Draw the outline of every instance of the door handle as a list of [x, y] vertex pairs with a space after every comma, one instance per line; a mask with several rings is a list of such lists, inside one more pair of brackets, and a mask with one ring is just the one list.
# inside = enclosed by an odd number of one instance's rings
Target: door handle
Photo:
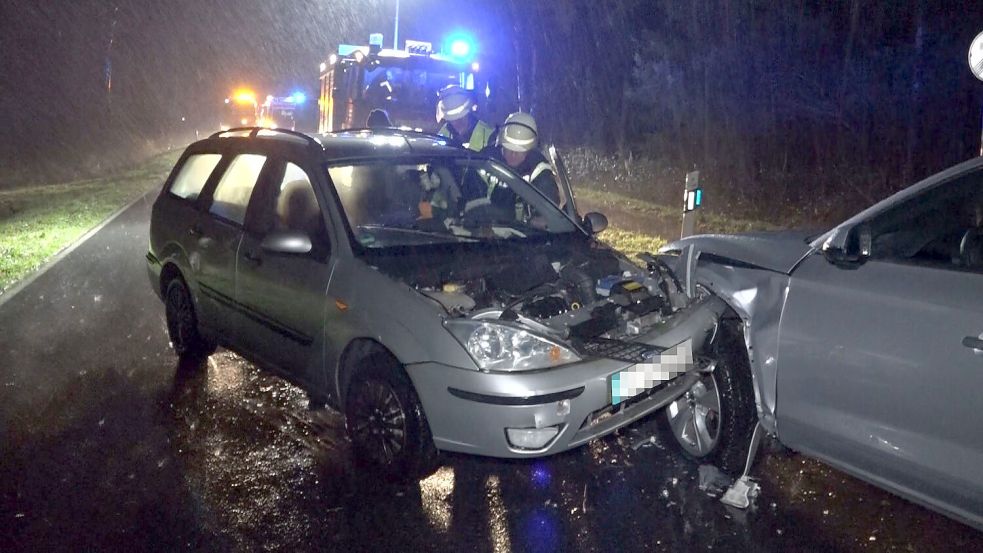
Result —
[[251, 251], [248, 251], [243, 254], [243, 256], [247, 261], [251, 262], [256, 265], [262, 265], [262, 257], [259, 255]]
[[964, 346], [975, 350], [979, 353], [983, 353], [983, 339], [976, 337], [971, 336], [967, 336], [963, 338], [962, 343]]

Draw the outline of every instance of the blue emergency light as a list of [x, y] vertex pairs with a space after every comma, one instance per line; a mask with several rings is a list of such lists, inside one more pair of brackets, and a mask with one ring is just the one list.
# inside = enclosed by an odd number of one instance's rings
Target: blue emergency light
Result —
[[456, 33], [448, 36], [444, 43], [444, 53], [457, 60], [466, 62], [471, 60], [475, 55], [477, 48], [474, 39], [469, 35], [462, 33]]
[[289, 97], [292, 99], [293, 103], [300, 104], [304, 103], [306, 100], [306, 95], [300, 91], [296, 91]]

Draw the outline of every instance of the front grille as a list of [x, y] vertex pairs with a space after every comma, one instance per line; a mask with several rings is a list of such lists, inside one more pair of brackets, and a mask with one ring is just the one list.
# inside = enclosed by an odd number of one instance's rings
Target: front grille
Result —
[[652, 362], [665, 349], [641, 343], [602, 338], [593, 338], [582, 343], [580, 349], [589, 356], [606, 358], [638, 364], [639, 363]]

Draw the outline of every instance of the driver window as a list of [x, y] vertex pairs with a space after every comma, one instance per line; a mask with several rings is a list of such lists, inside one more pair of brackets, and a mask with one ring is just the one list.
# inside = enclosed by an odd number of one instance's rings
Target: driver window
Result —
[[312, 241], [312, 255], [319, 259], [329, 252], [329, 244], [325, 221], [308, 173], [296, 164], [288, 162], [283, 165], [282, 178], [275, 180], [267, 197], [265, 213], [252, 229], [262, 236], [275, 231], [294, 231], [306, 233]]
[[944, 268], [953, 268], [983, 272], [983, 171], [976, 170], [928, 190], [873, 219], [870, 224], [872, 241], [871, 257], [876, 259]]

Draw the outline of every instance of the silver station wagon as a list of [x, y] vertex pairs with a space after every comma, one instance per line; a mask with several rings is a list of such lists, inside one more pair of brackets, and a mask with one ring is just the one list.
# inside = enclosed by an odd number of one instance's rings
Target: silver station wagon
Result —
[[220, 343], [306, 389], [314, 405], [327, 404], [343, 411], [357, 464], [399, 479], [430, 471], [438, 450], [502, 457], [537, 457], [571, 449], [626, 425], [666, 405], [695, 386], [715, 362], [707, 353], [726, 303], [709, 294], [686, 296], [684, 287], [662, 261], [648, 256], [646, 269], [594, 239], [607, 223], [600, 213], [579, 217], [563, 169], [554, 156], [562, 198], [557, 206], [500, 162], [451, 145], [441, 137], [393, 130], [358, 131], [312, 136], [287, 131], [249, 128], [226, 131], [191, 145], [180, 159], [154, 204], [148, 262], [150, 282], [164, 302], [171, 343], [180, 356], [203, 358]]

